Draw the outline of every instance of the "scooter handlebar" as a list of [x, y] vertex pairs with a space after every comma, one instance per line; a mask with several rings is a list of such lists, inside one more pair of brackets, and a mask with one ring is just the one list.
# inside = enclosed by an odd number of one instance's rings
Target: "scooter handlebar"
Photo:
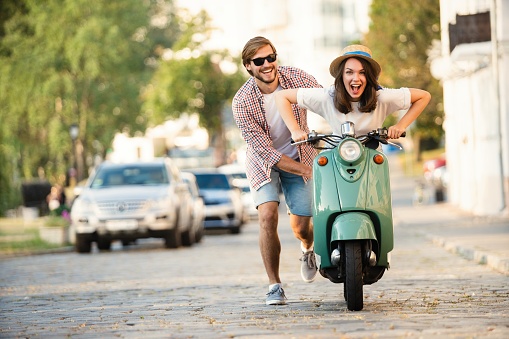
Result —
[[[291, 139], [291, 144], [296, 146], [297, 145], [305, 143], [316, 143], [322, 140], [326, 141], [329, 144], [336, 143], [345, 137], [333, 134], [319, 134], [314, 131], [312, 131], [308, 134], [308, 138], [305, 140], [297, 141], [297, 142]], [[387, 129], [383, 128], [383, 129], [374, 130], [366, 135], [357, 137], [357, 139], [366, 138], [373, 138], [378, 140], [383, 143], [389, 143], [387, 140]], [[403, 132], [400, 137], [406, 137], [406, 132]]]

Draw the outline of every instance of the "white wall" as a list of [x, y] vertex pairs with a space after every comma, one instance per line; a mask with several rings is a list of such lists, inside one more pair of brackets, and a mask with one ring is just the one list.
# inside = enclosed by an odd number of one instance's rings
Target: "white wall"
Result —
[[[447, 166], [449, 174], [448, 196], [451, 203], [463, 209], [478, 215], [494, 215], [507, 213], [509, 172], [508, 164], [509, 144], [507, 137], [509, 132], [507, 92], [509, 76], [507, 38], [508, 31], [507, 20], [502, 25], [502, 16], [508, 17], [509, 1], [505, 0], [488, 1], [484, 0], [441, 0], [442, 58], [433, 62], [433, 75], [442, 80], [444, 89], [444, 98]], [[459, 45], [449, 54], [449, 38], [448, 25], [454, 22], [456, 15], [473, 14], [490, 10], [493, 3], [496, 3], [497, 30], [499, 59], [494, 61], [492, 57], [493, 42]]]

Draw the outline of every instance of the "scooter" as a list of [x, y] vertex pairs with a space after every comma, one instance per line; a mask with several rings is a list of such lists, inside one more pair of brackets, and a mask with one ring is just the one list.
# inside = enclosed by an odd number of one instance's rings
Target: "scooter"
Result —
[[359, 311], [363, 309], [363, 286], [377, 282], [389, 267], [389, 257], [394, 244], [391, 194], [388, 161], [385, 155], [377, 149], [380, 143], [393, 145], [402, 149], [399, 145], [387, 141], [387, 129], [383, 128], [371, 131], [365, 135], [356, 136], [354, 124], [350, 121], [341, 125], [341, 135], [309, 133], [307, 140], [297, 142], [293, 144], [308, 142], [321, 151], [314, 160], [313, 167], [314, 197], [313, 219], [314, 229], [314, 247], [318, 269], [321, 275], [334, 283], [344, 283], [344, 297], [347, 303], [347, 308], [352, 311]]

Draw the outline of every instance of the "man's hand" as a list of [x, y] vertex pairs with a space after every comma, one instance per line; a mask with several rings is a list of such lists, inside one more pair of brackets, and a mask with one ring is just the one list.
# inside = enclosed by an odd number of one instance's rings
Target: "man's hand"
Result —
[[307, 140], [308, 135], [307, 134], [307, 133], [299, 129], [291, 132], [291, 136], [293, 141], [296, 142], [300, 141]]
[[296, 161], [285, 155], [282, 155], [281, 160], [275, 165], [279, 168], [284, 171], [305, 177], [306, 178], [312, 178], [312, 168], [306, 164]]

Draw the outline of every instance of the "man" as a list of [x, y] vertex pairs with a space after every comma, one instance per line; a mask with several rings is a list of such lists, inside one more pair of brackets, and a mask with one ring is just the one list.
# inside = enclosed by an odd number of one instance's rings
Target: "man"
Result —
[[[258, 210], [260, 227], [259, 244], [262, 258], [269, 280], [269, 290], [266, 301], [266, 305], [282, 305], [287, 303], [279, 274], [279, 269], [281, 246], [277, 232], [278, 220], [279, 193], [281, 188], [290, 213], [290, 225], [296, 238], [300, 240], [303, 253], [301, 260], [301, 275], [304, 281], [312, 282], [316, 275], [317, 270], [313, 248], [313, 228], [311, 220], [312, 210], [312, 162], [317, 152], [309, 145], [305, 144], [297, 146], [292, 145], [290, 132], [277, 111], [275, 100], [276, 91], [290, 88], [313, 87], [321, 87], [312, 76], [297, 68], [286, 66], [278, 66], [276, 49], [270, 41], [263, 37], [255, 37], [247, 42], [242, 52], [242, 61], [248, 73], [252, 76], [238, 91], [233, 100], [233, 112], [235, 120], [247, 144], [246, 169], [253, 198]], [[306, 111], [294, 105], [292, 110], [302, 130], [308, 131]]]

